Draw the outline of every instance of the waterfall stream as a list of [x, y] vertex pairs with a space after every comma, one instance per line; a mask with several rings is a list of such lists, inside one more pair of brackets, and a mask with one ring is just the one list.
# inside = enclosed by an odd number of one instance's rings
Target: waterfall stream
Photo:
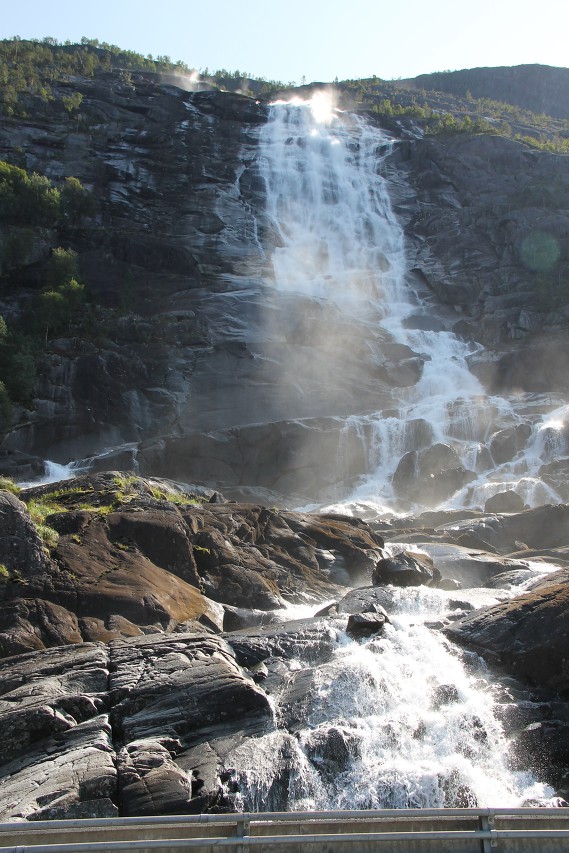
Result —
[[[248, 740], [231, 755], [234, 785], [238, 790], [237, 805], [244, 810], [476, 807], [547, 803], [554, 791], [534, 778], [530, 772], [512, 769], [508, 742], [499, 719], [515, 708], [515, 690], [491, 677], [480, 657], [460, 651], [429, 625], [449, 610], [449, 593], [421, 588], [394, 591], [389, 623], [381, 637], [356, 642], [343, 631], [341, 620], [332, 620], [330, 630], [335, 631], [336, 645], [331, 661], [310, 668], [301, 660], [290, 661], [286, 686], [274, 704], [278, 729], [256, 740]], [[478, 604], [496, 601], [487, 589]]]
[[[498, 464], [484, 461], [493, 432], [527, 421], [523, 402], [488, 396], [466, 362], [473, 349], [445, 329], [432, 330], [426, 308], [405, 282], [405, 249], [402, 229], [393, 213], [382, 168], [390, 143], [383, 133], [356, 117], [335, 111], [323, 95], [311, 102], [275, 103], [270, 122], [260, 131], [260, 169], [267, 191], [267, 217], [274, 236], [272, 288], [279, 294], [294, 294], [310, 320], [299, 343], [306, 362], [294, 362], [292, 375], [283, 375], [283, 387], [302, 389], [302, 369], [312, 370], [331, 336], [338, 340], [342, 320], [349, 320], [354, 334], [348, 345], [380, 364], [384, 349], [406, 354], [411, 371], [421, 365], [419, 380], [398, 387], [385, 410], [359, 412], [345, 418], [345, 433], [356, 434], [366, 448], [370, 472], [337, 509], [357, 513], [364, 505], [381, 514], [403, 504], [393, 485], [402, 456], [438, 445], [472, 476], [447, 495], [446, 505], [480, 505], [488, 495], [514, 488], [529, 504], [559, 499], [538, 474], [540, 466], [553, 456], [567, 421], [567, 408], [554, 399], [534, 419], [525, 444], [513, 458]], [[501, 719], [515, 704], [515, 689], [492, 678], [478, 655], [457, 650], [433, 625], [458, 605], [447, 591], [420, 588], [391, 591], [390, 622], [380, 637], [356, 642], [345, 633], [345, 619], [333, 618], [321, 629], [333, 632], [336, 644], [331, 659], [316, 666], [301, 660], [288, 661], [284, 686], [274, 692], [276, 729], [265, 736], [245, 741], [231, 756], [232, 780], [238, 807], [254, 810], [516, 805], [547, 801], [553, 792], [527, 772], [514, 769]], [[498, 601], [495, 590], [468, 591], [478, 607]], [[418, 493], [407, 501], [408, 508], [430, 504]], [[431, 505], [446, 501], [435, 492]]]
[[[528, 506], [560, 502], [563, 498], [542, 474], [542, 468], [568, 448], [569, 406], [553, 395], [535, 402], [534, 396], [519, 395], [511, 400], [487, 395], [480, 381], [469, 371], [468, 362], [478, 345], [464, 343], [443, 325], [407, 283], [404, 233], [392, 210], [384, 164], [392, 144], [383, 132], [367, 124], [361, 117], [337, 111], [324, 92], [309, 101], [273, 104], [271, 119], [260, 132], [260, 171], [266, 187], [268, 217], [274, 236], [272, 288], [280, 295], [293, 294], [306, 318], [294, 328], [300, 354], [281, 373], [282, 388], [302, 388], [303, 379], [310, 374], [312, 384], [303, 391], [318, 397], [318, 386], [325, 387], [329, 401], [343, 382], [343, 371], [337, 360], [337, 348], [342, 346], [345, 363], [356, 357], [370, 380], [356, 407], [345, 420], [346, 443], [355, 437], [364, 444], [368, 469], [351, 496], [341, 498], [357, 508], [367, 505], [379, 512], [410, 511], [427, 506], [479, 507], [496, 492], [515, 490]], [[379, 380], [388, 370], [394, 377], [381, 407], [374, 410]], [[351, 332], [346, 338], [345, 323], [351, 324]], [[511, 444], [504, 452], [504, 438]], [[327, 373], [333, 360], [333, 376]]]

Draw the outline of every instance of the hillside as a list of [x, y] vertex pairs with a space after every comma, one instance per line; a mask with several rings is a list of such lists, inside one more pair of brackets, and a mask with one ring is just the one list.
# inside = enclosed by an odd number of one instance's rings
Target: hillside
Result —
[[464, 98], [488, 99], [519, 107], [533, 112], [567, 120], [569, 116], [569, 69], [545, 66], [536, 64], [511, 67], [485, 68], [478, 68], [419, 75], [414, 78], [397, 81], [395, 85], [403, 88], [445, 92]]

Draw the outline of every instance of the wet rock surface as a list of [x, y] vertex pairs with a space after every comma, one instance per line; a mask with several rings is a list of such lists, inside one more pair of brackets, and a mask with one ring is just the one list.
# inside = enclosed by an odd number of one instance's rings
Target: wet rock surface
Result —
[[476, 611], [448, 628], [447, 633], [457, 641], [477, 649], [491, 660], [502, 665], [515, 674], [528, 680], [536, 686], [550, 688], [566, 695], [569, 687], [569, 671], [565, 652], [569, 629], [567, 621], [567, 608], [569, 592], [567, 569], [552, 573], [529, 590], [507, 601], [481, 611]]
[[[0, 547], [6, 546], [20, 530], [30, 535], [30, 572], [25, 561], [18, 562], [20, 577], [3, 581], [1, 607], [5, 656], [0, 662], [0, 724], [6, 738], [1, 763], [0, 814], [5, 821], [124, 815], [181, 814], [233, 809], [247, 784], [244, 769], [254, 743], [274, 744], [275, 777], [264, 803], [283, 808], [289, 801], [292, 770], [302, 738], [305, 758], [328, 786], [358, 757], [362, 743], [349, 726], [321, 724], [306, 734], [306, 718], [319, 719], [321, 685], [340, 690], [334, 656], [350, 635], [355, 643], [380, 643], [405, 595], [421, 593], [385, 583], [371, 587], [372, 572], [385, 556], [384, 537], [392, 553], [397, 542], [417, 538], [424, 563], [447, 578], [429, 582], [428, 593], [446, 603], [434, 628], [519, 680], [503, 679], [502, 723], [516, 745], [511, 760], [544, 774], [562, 795], [567, 786], [563, 774], [568, 730], [566, 654], [567, 568], [546, 574], [529, 586], [525, 579], [535, 575], [530, 548], [543, 547], [550, 562], [566, 556], [565, 507], [543, 507], [536, 518], [527, 511], [500, 517], [500, 554], [460, 546], [466, 524], [495, 530], [497, 515], [446, 513], [374, 523], [377, 531], [360, 521], [334, 515], [313, 515], [226, 502], [217, 494], [211, 504], [171, 483], [111, 473], [80, 478], [55, 487], [39, 487], [20, 497], [57, 503], [46, 520], [59, 531], [59, 541], [46, 550], [23, 502], [11, 494], [1, 505], [9, 508]], [[316, 616], [289, 621], [275, 609], [267, 590], [279, 600], [318, 601], [329, 601]], [[444, 709], [460, 702], [460, 688], [443, 679], [430, 690], [430, 708]], [[528, 541], [526, 551], [507, 552], [507, 545], [523, 525]], [[330, 565], [339, 560], [344, 584], [331, 579]], [[237, 584], [238, 568], [246, 566], [252, 574]], [[217, 592], [218, 602], [199, 592], [204, 585]], [[99, 567], [111, 560], [113, 581]], [[522, 593], [511, 595], [521, 581], [527, 585]], [[496, 602], [480, 610], [480, 600]], [[243, 595], [245, 604], [228, 604]], [[458, 592], [450, 582], [464, 584]]]
[[403, 551], [378, 561], [372, 575], [372, 580], [375, 585], [390, 584], [397, 586], [434, 585], [441, 579], [440, 571], [434, 566], [432, 558], [426, 554], [413, 553]]
[[[520, 389], [535, 391], [545, 387], [567, 388], [563, 375], [568, 355], [563, 333], [565, 323], [563, 306], [547, 300], [537, 284], [539, 280], [546, 286], [547, 270], [538, 271], [524, 253], [524, 242], [535, 231], [550, 233], [559, 246], [563, 245], [566, 231], [566, 209], [560, 198], [566, 197], [569, 180], [569, 167], [564, 156], [541, 154], [514, 140], [488, 135], [457, 135], [439, 139], [405, 142], [394, 155], [399, 170], [406, 174], [417, 195], [401, 202], [401, 210], [408, 220], [406, 231], [411, 244], [416, 267], [427, 287], [444, 303], [464, 309], [465, 321], [457, 331], [491, 346], [510, 346], [495, 361], [488, 378], [496, 388], [517, 384]], [[558, 264], [567, 265], [565, 250], [561, 251]], [[453, 275], [459, 264], [460, 276]]]

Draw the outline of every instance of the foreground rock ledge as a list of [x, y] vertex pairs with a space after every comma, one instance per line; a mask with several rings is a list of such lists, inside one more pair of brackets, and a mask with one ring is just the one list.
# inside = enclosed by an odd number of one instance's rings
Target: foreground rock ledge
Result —
[[[227, 503], [215, 493], [186, 492], [173, 483], [111, 472], [29, 489], [17, 496], [0, 491], [0, 562], [4, 568], [0, 583], [0, 651], [5, 656], [67, 643], [104, 641], [158, 632], [185, 631], [199, 623], [204, 630], [223, 631], [227, 614], [232, 628], [239, 627], [239, 608], [269, 613], [289, 602], [313, 602], [336, 596], [345, 586], [367, 581], [382, 554], [383, 539], [358, 519], [283, 511], [250, 504]], [[38, 504], [43, 508], [44, 528], [33, 524], [25, 502], [37, 513]]]
[[[306, 514], [226, 502], [218, 494], [118, 473], [107, 473], [28, 490], [19, 496], [0, 492], [0, 558], [3, 568], [0, 596], [0, 625], [4, 659], [0, 661], [0, 726], [4, 735], [0, 775], [0, 820], [30, 820], [125, 815], [185, 814], [234, 810], [235, 774], [250, 739], [273, 734], [284, 761], [314, 700], [314, 684], [329, 665], [339, 637], [352, 615], [365, 624], [364, 634], [381, 634], [397, 588], [369, 585], [386, 555], [382, 537], [361, 521], [337, 516]], [[507, 546], [524, 528], [528, 557], [540, 547], [549, 559], [562, 560], [566, 554], [566, 507], [551, 507], [502, 518], [473, 514], [402, 520], [403, 527], [377, 523], [393, 542], [412, 542], [431, 555], [421, 561], [466, 588], [483, 584], [494, 588], [526, 578], [530, 568]], [[567, 570], [549, 576], [523, 595], [465, 617], [446, 629], [449, 635], [544, 689], [566, 692], [565, 629]], [[530, 725], [515, 737], [526, 750], [557, 757], [558, 789], [564, 792], [569, 720], [560, 703], [549, 702], [547, 726]], [[314, 734], [314, 759], [323, 773], [339, 770], [357, 750], [338, 728]], [[333, 599], [314, 618], [284, 623], [277, 609], [287, 601], [315, 602]], [[479, 544], [493, 530], [491, 553], [464, 547], [466, 537]], [[46, 530], [33, 522], [40, 505]], [[453, 685], [444, 684], [444, 697], [452, 696]], [[275, 792], [274, 808], [286, 808]], [[448, 604], [464, 612], [461, 600]], [[530, 766], [525, 753], [519, 769]]]
[[490, 661], [499, 665], [536, 686], [548, 688], [566, 694], [569, 689], [569, 569], [563, 569], [540, 580], [528, 591], [505, 602], [477, 611], [448, 627], [445, 632], [452, 639], [464, 645], [474, 648]]

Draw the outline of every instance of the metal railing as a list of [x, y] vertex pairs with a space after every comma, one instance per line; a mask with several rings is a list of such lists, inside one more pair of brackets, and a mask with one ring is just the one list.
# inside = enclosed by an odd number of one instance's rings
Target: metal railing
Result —
[[505, 808], [482, 809], [412, 809], [392, 810], [213, 814], [178, 816], [86, 819], [0, 823], [0, 853], [111, 853], [115, 851], [202, 851], [206, 853], [219, 849], [247, 853], [251, 850], [323, 853], [373, 851], [384, 853], [406, 849], [423, 853], [451, 851], [486, 853], [517, 851], [538, 851], [545, 853], [569, 850], [569, 809]]

